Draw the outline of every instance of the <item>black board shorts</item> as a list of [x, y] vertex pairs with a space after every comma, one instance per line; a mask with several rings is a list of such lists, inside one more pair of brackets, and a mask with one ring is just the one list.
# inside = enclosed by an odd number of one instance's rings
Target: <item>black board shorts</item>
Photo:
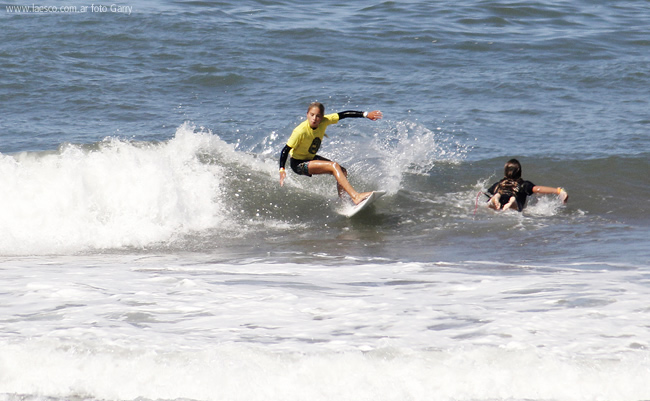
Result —
[[290, 165], [293, 171], [297, 174], [301, 175], [305, 175], [311, 177], [312, 175], [308, 173], [308, 163], [313, 160], [332, 161], [328, 159], [317, 155], [313, 159], [309, 160], [302, 160], [291, 158], [290, 161]]

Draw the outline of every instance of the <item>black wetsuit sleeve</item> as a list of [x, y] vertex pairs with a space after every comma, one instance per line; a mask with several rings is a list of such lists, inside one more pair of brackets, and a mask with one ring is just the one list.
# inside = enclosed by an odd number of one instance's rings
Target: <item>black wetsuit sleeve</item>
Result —
[[533, 189], [535, 185], [532, 182], [528, 181], [524, 181], [522, 185], [522, 187], [527, 196], [529, 196], [533, 195]]
[[337, 113], [339, 117], [339, 119], [350, 118], [363, 118], [364, 116], [364, 112], [360, 111], [356, 111], [348, 110], [349, 111], [345, 111]]
[[279, 163], [280, 163], [279, 167], [282, 168], [284, 168], [289, 154], [289, 152], [291, 149], [292, 148], [287, 145], [285, 145], [281, 152], [280, 159]]

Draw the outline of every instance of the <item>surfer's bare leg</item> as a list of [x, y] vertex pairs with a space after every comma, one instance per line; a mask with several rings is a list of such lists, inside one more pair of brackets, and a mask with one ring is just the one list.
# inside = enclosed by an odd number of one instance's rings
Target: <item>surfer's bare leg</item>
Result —
[[[345, 190], [339, 182], [337, 179], [337, 190], [339, 198], [342, 198], [345, 191]], [[339, 165], [340, 168], [346, 180], [348, 176], [347, 171], [345, 168]]]
[[309, 174], [330, 174], [334, 176], [337, 182], [337, 189], [340, 197], [343, 191], [347, 193], [355, 204], [359, 204], [363, 200], [369, 196], [372, 192], [359, 193], [352, 187], [347, 178], [347, 174], [338, 163], [330, 161], [318, 160], [311, 160], [308, 165], [308, 170]]

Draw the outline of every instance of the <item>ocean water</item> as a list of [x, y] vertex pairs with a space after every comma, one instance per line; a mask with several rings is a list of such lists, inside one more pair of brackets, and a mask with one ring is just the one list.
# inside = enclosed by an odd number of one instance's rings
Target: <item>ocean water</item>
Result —
[[[120, 3], [4, 2], [0, 8], [0, 399], [9, 401], [290, 400], [608, 400], [650, 400], [650, 25], [650, 4], [646, 1], [437, 1], [319, 2], [273, 1], [136, 1]], [[278, 154], [312, 100], [324, 102], [327, 112], [380, 109], [385, 117], [379, 121], [349, 119], [329, 128], [320, 153], [346, 166], [355, 189], [388, 191], [373, 207], [352, 219], [343, 218], [332, 176], [299, 177], [290, 172], [284, 188], [278, 182]], [[482, 192], [501, 177], [504, 163], [514, 156], [522, 162], [524, 178], [541, 185], [566, 188], [570, 201], [564, 206], [553, 196], [534, 196], [523, 213], [497, 213], [486, 208]]]

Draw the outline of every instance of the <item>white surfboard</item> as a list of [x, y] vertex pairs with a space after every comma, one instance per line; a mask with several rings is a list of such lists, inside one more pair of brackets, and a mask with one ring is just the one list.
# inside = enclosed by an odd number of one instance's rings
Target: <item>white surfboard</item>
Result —
[[358, 204], [344, 210], [341, 214], [349, 218], [355, 215], [369, 206], [376, 200], [382, 196], [387, 192], [379, 189], [379, 191], [373, 191], [368, 197]]

